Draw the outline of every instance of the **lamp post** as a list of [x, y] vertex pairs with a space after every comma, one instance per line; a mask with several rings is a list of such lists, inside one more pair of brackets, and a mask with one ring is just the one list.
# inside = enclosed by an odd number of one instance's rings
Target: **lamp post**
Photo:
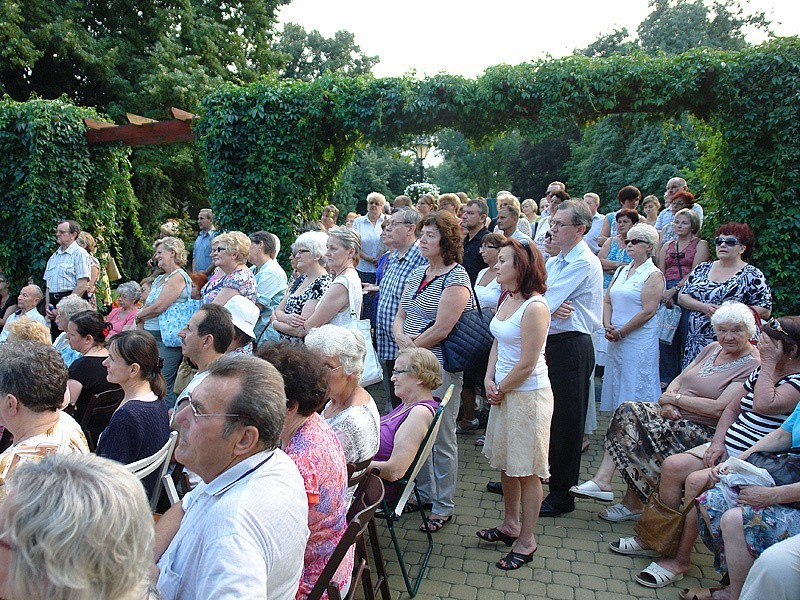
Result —
[[414, 149], [418, 160], [419, 170], [419, 181], [424, 183], [424, 167], [423, 162], [428, 152], [429, 146], [426, 142], [420, 141], [415, 145]]

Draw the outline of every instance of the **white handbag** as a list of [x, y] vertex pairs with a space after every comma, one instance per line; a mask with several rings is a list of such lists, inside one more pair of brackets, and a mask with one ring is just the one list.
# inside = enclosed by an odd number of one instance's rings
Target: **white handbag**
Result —
[[355, 305], [352, 286], [347, 283], [350, 311], [350, 321], [344, 328], [358, 332], [363, 336], [366, 348], [366, 353], [364, 365], [364, 370], [362, 374], [360, 384], [364, 387], [383, 381], [383, 371], [374, 348], [371, 337], [371, 324], [369, 320], [365, 319], [360, 319], [354, 308]]

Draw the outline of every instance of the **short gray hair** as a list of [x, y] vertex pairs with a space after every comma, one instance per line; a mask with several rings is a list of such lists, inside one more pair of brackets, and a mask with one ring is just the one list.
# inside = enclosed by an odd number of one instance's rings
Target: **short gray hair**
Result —
[[141, 286], [135, 281], [129, 281], [119, 285], [117, 288], [118, 295], [127, 297], [128, 298], [135, 302], [139, 301], [141, 297]]
[[147, 588], [154, 534], [152, 516], [141, 482], [121, 464], [93, 455], [50, 455], [39, 461], [26, 461], [13, 470], [6, 486], [9, 493], [5, 500], [6, 518], [2, 527], [8, 542], [17, 549], [16, 560], [11, 561], [8, 583], [12, 591], [10, 597], [41, 600], [52, 598], [73, 600], [141, 598]]
[[584, 225], [586, 229], [583, 235], [584, 235], [590, 231], [592, 224], [592, 216], [586, 204], [581, 200], [568, 199], [558, 204], [553, 213], [568, 209], [572, 209], [573, 220], [573, 224], [578, 225]]
[[416, 227], [419, 223], [421, 221], [422, 217], [416, 208], [412, 206], [405, 206], [403, 207], [399, 207], [393, 214], [398, 214], [402, 219], [402, 223], [412, 224]]
[[750, 338], [753, 338], [757, 333], [757, 328], [754, 313], [750, 308], [742, 303], [736, 302], [725, 302], [715, 311], [711, 318], [711, 323], [715, 330], [719, 326], [726, 323], [743, 324]]
[[283, 376], [272, 364], [259, 358], [240, 354], [238, 355], [226, 355], [213, 362], [209, 369], [209, 378], [213, 377], [237, 380], [240, 393], [231, 399], [226, 412], [240, 416], [228, 418], [223, 430], [223, 436], [228, 437], [235, 429], [237, 425], [252, 425], [258, 430], [260, 442], [269, 450], [277, 447], [284, 421], [287, 403]]
[[347, 250], [354, 249], [354, 261], [358, 262], [361, 249], [361, 239], [360, 235], [355, 229], [339, 226], [333, 226], [328, 232], [328, 236], [335, 239]]
[[91, 304], [85, 300], [72, 294], [71, 294], [58, 301], [57, 308], [60, 316], [69, 321], [70, 318], [77, 313], [92, 309]]
[[19, 402], [29, 410], [36, 412], [57, 411], [63, 403], [68, 377], [67, 370], [60, 353], [51, 346], [32, 341], [16, 341], [0, 344], [0, 393], [14, 395]]
[[328, 234], [321, 231], [310, 231], [300, 234], [292, 246], [292, 251], [296, 252], [299, 250], [307, 250], [311, 252], [314, 258], [318, 258], [323, 266], [327, 265], [327, 260], [325, 256], [327, 248], [327, 240]]
[[657, 230], [651, 225], [644, 223], [639, 223], [630, 228], [627, 234], [627, 239], [640, 239], [644, 241], [649, 245], [648, 256], [651, 257], [655, 255], [658, 249], [659, 243], [659, 235]]
[[358, 332], [329, 324], [313, 329], [307, 334], [305, 340], [306, 346], [319, 352], [323, 355], [329, 357], [337, 357], [347, 375], [356, 374], [360, 377], [363, 372], [366, 353], [366, 346], [363, 336]]

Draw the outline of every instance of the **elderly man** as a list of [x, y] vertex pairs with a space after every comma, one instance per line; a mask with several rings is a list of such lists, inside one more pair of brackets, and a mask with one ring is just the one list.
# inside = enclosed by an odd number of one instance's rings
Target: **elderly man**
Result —
[[233, 340], [235, 332], [231, 313], [225, 307], [212, 303], [203, 305], [192, 315], [187, 324], [178, 334], [181, 339], [181, 348], [184, 355], [197, 366], [198, 371], [177, 398], [176, 406], [180, 407], [181, 403], [208, 374], [210, 365], [223, 356], [227, 351]]
[[[673, 209], [672, 204], [672, 200], [676, 193], [683, 191], [690, 191], [684, 178], [674, 177], [667, 182], [664, 198], [665, 208], [660, 212], [656, 222], [656, 229], [660, 232], [669, 224], [673, 222], [674, 214], [678, 211]], [[692, 208], [700, 216], [701, 224], [704, 215], [702, 207], [696, 201]]]
[[181, 432], [175, 458], [201, 477], [202, 482], [164, 515], [156, 525], [154, 552], [159, 571], [157, 587], [165, 600], [217, 598], [292, 600], [298, 590], [304, 563], [304, 553], [308, 536], [308, 505], [303, 480], [293, 461], [277, 447], [286, 411], [286, 401], [283, 378], [271, 364], [254, 356], [225, 356], [212, 364], [207, 378], [192, 392], [188, 405], [174, 417]]
[[38, 312], [37, 307], [45, 295], [37, 285], [28, 285], [21, 289], [17, 302], [18, 308], [13, 314], [8, 317], [0, 335], [0, 342], [4, 342], [8, 338], [9, 330], [9, 325], [23, 316], [47, 326], [49, 322]]
[[211, 242], [218, 232], [214, 226], [213, 219], [213, 211], [209, 208], [203, 208], [198, 213], [197, 221], [199, 232], [193, 247], [192, 266], [192, 271], [202, 271], [209, 275], [213, 269], [211, 258]]
[[598, 210], [600, 203], [600, 198], [598, 194], [590, 192], [583, 195], [583, 200], [592, 215], [592, 224], [590, 229], [584, 237], [585, 241], [594, 254], [598, 253], [600, 249], [598, 239], [602, 230], [604, 215], [599, 213]]
[[485, 223], [489, 208], [483, 199], [468, 200], [462, 212], [462, 227], [465, 231], [463, 246], [464, 247], [462, 264], [467, 272], [473, 285], [479, 272], [487, 266], [480, 253], [481, 241], [488, 232]]
[[417, 225], [422, 217], [415, 208], [409, 207], [397, 211], [390, 216], [385, 232], [386, 237], [393, 250], [386, 263], [380, 286], [364, 286], [369, 291], [379, 291], [376, 312], [376, 326], [375, 330], [378, 358], [382, 361], [386, 395], [394, 408], [402, 402], [394, 393], [394, 387], [391, 382], [392, 372], [397, 354], [399, 350], [393, 334], [393, 324], [408, 277], [413, 270], [422, 265], [427, 264], [427, 259], [421, 255], [417, 239]]
[[551, 255], [547, 252], [548, 236], [550, 229], [551, 215], [554, 214], [560, 204], [570, 198], [568, 193], [560, 189], [550, 192], [555, 183], [548, 188], [549, 211], [546, 217], [543, 213], [537, 224], [536, 230], [534, 236], [534, 242], [540, 250], [546, 261]]
[[602, 266], [583, 239], [592, 222], [591, 214], [583, 201], [567, 200], [557, 206], [550, 227], [553, 244], [560, 248], [559, 254], [547, 261], [547, 291], [545, 295], [553, 316], [545, 348], [554, 400], [554, 410], [551, 425], [550, 450], [550, 462], [552, 469], [549, 485], [550, 493], [543, 501], [540, 516], [555, 516], [574, 511], [574, 500], [568, 490], [578, 482], [581, 457], [581, 447], [589, 393], [590, 378], [594, 367], [594, 352], [591, 334], [601, 326], [602, 308]]
[[40, 459], [51, 454], [89, 454], [89, 449], [84, 435], [76, 421], [60, 409], [64, 404], [68, 373], [59, 353], [51, 346], [31, 341], [17, 341], [0, 345], [0, 422], [13, 436], [15, 443], [0, 455], [0, 499], [5, 497], [5, 481], [10, 472], [21, 462]]
[[48, 259], [44, 275], [46, 286], [45, 296], [47, 311], [47, 317], [53, 321], [51, 325], [51, 333], [54, 340], [59, 335], [59, 331], [55, 321], [55, 313], [49, 307], [54, 306], [63, 298], [71, 294], [80, 297], [86, 297], [91, 273], [91, 261], [88, 254], [76, 241], [81, 232], [81, 227], [76, 221], [68, 220], [58, 224], [56, 231], [56, 240], [59, 246], [55, 253]]
[[533, 240], [518, 229], [518, 223], [520, 219], [520, 211], [514, 204], [505, 204], [498, 210], [497, 223], [498, 229], [508, 238], [514, 238], [524, 244], [530, 243]]

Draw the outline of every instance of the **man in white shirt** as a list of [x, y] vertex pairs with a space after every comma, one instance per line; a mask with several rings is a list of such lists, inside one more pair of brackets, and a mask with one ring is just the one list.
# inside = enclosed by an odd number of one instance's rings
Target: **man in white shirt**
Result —
[[175, 458], [200, 476], [203, 482], [167, 511], [156, 525], [154, 552], [159, 572], [157, 587], [165, 600], [193, 600], [199, 598], [235, 598], [239, 600], [290, 600], [295, 597], [300, 583], [308, 534], [308, 503], [301, 475], [292, 460], [277, 447], [286, 411], [286, 401], [283, 378], [269, 362], [250, 356], [237, 355], [222, 357], [212, 365], [208, 377], [192, 392], [188, 405], [177, 414], [175, 421], [181, 430]]
[[591, 373], [594, 368], [594, 353], [591, 334], [600, 327], [602, 315], [602, 268], [598, 259], [582, 238], [591, 226], [591, 215], [584, 201], [568, 200], [558, 205], [549, 227], [553, 242], [561, 251], [547, 262], [547, 291], [545, 295], [553, 315], [546, 345], [546, 353], [554, 401], [554, 410], [551, 424], [550, 453], [551, 473], [548, 496], [543, 500], [540, 516], [556, 516], [574, 511], [574, 499], [569, 493], [569, 488], [578, 482], [580, 467], [582, 438], [587, 409]]
[[69, 220], [59, 223], [56, 229], [56, 237], [59, 247], [48, 260], [43, 278], [46, 282], [45, 297], [46, 312], [48, 319], [52, 319], [51, 332], [54, 339], [60, 334], [55, 321], [56, 314], [48, 307], [57, 305], [60, 300], [70, 294], [85, 298], [88, 288], [91, 271], [91, 263], [88, 253], [75, 242], [81, 232], [81, 226], [75, 221]]
[[507, 204], [498, 209], [497, 226], [504, 235], [508, 238], [514, 238], [524, 244], [530, 243], [532, 239], [518, 230], [518, 222], [520, 218], [520, 211], [512, 204]]
[[598, 212], [600, 201], [599, 195], [591, 192], [584, 194], [583, 199], [592, 214], [592, 224], [590, 229], [583, 238], [594, 254], [598, 253], [600, 249], [598, 238], [601, 232], [604, 216]]
[[18, 319], [23, 316], [27, 317], [48, 327], [48, 321], [41, 315], [37, 309], [38, 304], [43, 299], [44, 295], [41, 289], [36, 285], [28, 285], [21, 289], [17, 302], [18, 308], [13, 314], [8, 317], [0, 335], [0, 342], [5, 342], [9, 334], [9, 325]]

